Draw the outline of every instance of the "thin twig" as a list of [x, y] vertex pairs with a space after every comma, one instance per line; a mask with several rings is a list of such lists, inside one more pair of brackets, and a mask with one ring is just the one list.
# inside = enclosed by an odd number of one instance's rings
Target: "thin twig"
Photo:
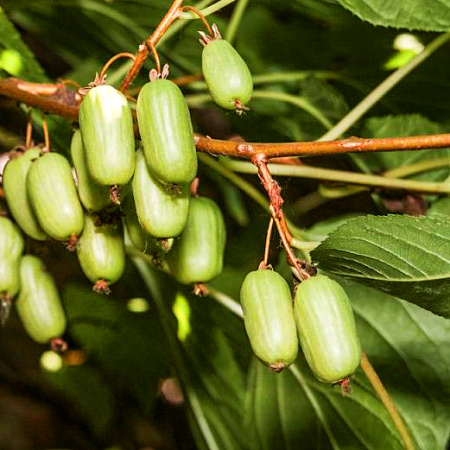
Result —
[[267, 161], [264, 157], [264, 155], [257, 155], [252, 161], [254, 165], [258, 168], [258, 175], [269, 197], [270, 203], [269, 209], [279, 233], [282, 243], [287, 255], [287, 260], [289, 264], [295, 268], [300, 280], [306, 280], [310, 275], [308, 272], [308, 265], [305, 263], [301, 263], [294, 253], [290, 245], [290, 241], [292, 236], [288, 229], [282, 208], [283, 200], [281, 193], [281, 189], [278, 183], [273, 178], [267, 166]]
[[269, 223], [266, 236], [265, 246], [264, 255], [264, 259], [263, 261], [265, 266], [269, 265], [268, 264], [269, 255], [270, 249], [270, 244], [272, 233], [274, 220], [271, 216]]
[[100, 73], [100, 78], [103, 78], [106, 73], [106, 72], [111, 65], [117, 60], [124, 57], [132, 59], [134, 61], [136, 56], [131, 53], [127, 52], [122, 52], [115, 55], [108, 60], [103, 67]]
[[159, 41], [171, 24], [180, 16], [182, 4], [184, 0], [174, 0], [171, 6], [164, 17], [151, 35], [145, 41], [147, 45], [140, 44], [139, 50], [134, 61], [133, 65], [120, 85], [119, 90], [122, 92], [126, 91], [129, 86], [137, 75], [149, 54], [149, 50], [147, 46], [156, 46]]

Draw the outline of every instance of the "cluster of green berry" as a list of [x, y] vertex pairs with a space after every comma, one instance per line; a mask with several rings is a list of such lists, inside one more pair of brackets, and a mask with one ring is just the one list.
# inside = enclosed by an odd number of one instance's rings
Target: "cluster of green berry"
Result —
[[245, 326], [253, 351], [258, 358], [277, 372], [290, 365], [297, 357], [299, 341], [305, 357], [311, 369], [318, 379], [325, 382], [338, 383], [352, 375], [359, 365], [361, 354], [361, 348], [356, 331], [354, 316], [348, 296], [342, 287], [335, 281], [324, 275], [312, 276], [298, 284], [293, 302], [289, 285], [281, 275], [271, 269], [261, 269], [249, 273], [245, 279], [241, 289], [241, 302], [243, 309]]
[[[74, 169], [63, 155], [42, 150], [38, 147], [12, 153], [3, 173], [3, 186], [9, 210], [18, 226], [31, 238], [42, 241], [53, 239], [69, 243], [68, 247], [75, 249], [82, 270], [98, 292], [109, 292], [109, 287], [123, 275], [126, 257], [124, 229], [136, 249], [165, 258], [171, 273], [181, 283], [204, 283], [217, 276], [222, 270], [226, 231], [221, 209], [210, 198], [191, 196], [190, 185], [197, 175], [197, 158], [190, 115], [184, 96], [178, 86], [167, 78], [168, 70], [166, 66], [161, 73], [150, 71], [150, 81], [142, 87], [135, 105], [141, 142], [135, 140], [132, 111], [126, 96], [99, 78], [85, 90], [79, 113], [79, 128], [72, 137], [71, 153]], [[23, 237], [18, 227], [8, 218], [2, 216], [0, 224], [0, 291], [5, 304], [18, 294], [17, 309], [26, 329], [35, 340], [42, 343], [54, 340], [64, 332], [66, 321], [54, 280], [45, 270], [39, 258], [29, 255], [23, 256]], [[213, 97], [219, 104], [230, 109], [242, 110], [251, 97], [253, 87], [249, 70], [234, 48], [215, 32], [215, 37], [204, 37], [203, 69]], [[221, 74], [220, 87], [215, 76], [225, 57], [228, 62]]]

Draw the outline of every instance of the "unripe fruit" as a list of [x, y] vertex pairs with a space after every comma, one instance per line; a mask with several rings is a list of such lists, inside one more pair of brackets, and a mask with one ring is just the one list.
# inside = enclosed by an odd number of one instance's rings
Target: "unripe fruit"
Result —
[[24, 243], [22, 235], [18, 228], [10, 219], [0, 216], [0, 292], [2, 301], [10, 299], [18, 293], [20, 287], [19, 268], [20, 260], [24, 247]]
[[77, 176], [77, 183], [78, 193], [82, 204], [88, 211], [97, 212], [103, 209], [110, 203], [109, 188], [96, 182], [92, 177], [88, 170], [85, 152], [82, 142], [81, 134], [80, 130], [76, 130], [73, 135], [70, 148], [71, 152], [71, 155]]
[[26, 181], [28, 171], [32, 164], [33, 160], [38, 158], [41, 153], [41, 149], [37, 148], [31, 148], [24, 153], [9, 160], [5, 167], [3, 174], [3, 187], [8, 205], [9, 210], [17, 223], [26, 234], [37, 240], [44, 240], [49, 239], [47, 235], [42, 229], [37, 220], [33, 211], [27, 194]]
[[20, 261], [20, 257], [14, 259], [4, 258], [0, 259], [0, 292], [2, 301], [6, 299], [10, 299], [16, 295], [19, 291], [20, 287], [20, 278], [19, 273]]
[[220, 209], [213, 200], [203, 197], [192, 198], [187, 222], [181, 236], [175, 240], [173, 247], [168, 256], [168, 261], [171, 273], [180, 282], [185, 284], [207, 282], [221, 273], [223, 264], [223, 259], [226, 236], [226, 230], [224, 220]]
[[21, 290], [16, 305], [18, 314], [26, 330], [32, 339], [39, 343], [48, 343], [51, 339], [59, 337], [64, 333], [66, 326], [66, 318], [61, 303], [58, 291], [52, 276], [46, 272], [45, 268], [40, 259], [34, 256], [27, 255], [22, 258], [20, 265], [20, 270]]
[[244, 316], [244, 323], [254, 354], [277, 373], [291, 364], [297, 358], [298, 344], [297, 331], [294, 316], [291, 291], [288, 284], [283, 277], [276, 272], [268, 269], [250, 272], [246, 277], [240, 291], [240, 298]]
[[136, 212], [133, 198], [129, 195], [123, 203], [122, 208], [124, 214], [123, 221], [125, 228], [132, 243], [138, 250], [144, 253], [152, 254], [167, 253], [171, 248], [173, 244], [173, 238], [165, 239], [157, 239], [146, 232], [139, 223]]
[[311, 369], [318, 379], [325, 382], [333, 383], [338, 382], [353, 374], [360, 362], [361, 348], [357, 334], [353, 312], [348, 296], [342, 287], [335, 281], [323, 275], [318, 275], [301, 282], [297, 289], [294, 302], [294, 312], [302, 350]]
[[215, 102], [223, 108], [232, 110], [236, 109], [240, 109], [250, 101], [253, 91], [253, 82], [251, 74], [246, 63], [230, 43], [222, 39], [213, 39], [206, 44], [202, 53], [202, 72], [211, 94]]
[[133, 194], [136, 211], [139, 221], [144, 229], [154, 237], [163, 238], [178, 236], [182, 231], [186, 223], [189, 209], [190, 195], [189, 186], [178, 186], [179, 192], [175, 192], [167, 186], [162, 184], [152, 175], [148, 169], [143, 152], [140, 149], [137, 153], [136, 168], [132, 183]]
[[28, 172], [27, 179], [27, 190], [31, 205], [42, 229], [50, 236], [56, 240], [65, 241], [71, 237], [79, 235], [83, 227], [83, 211], [77, 193], [70, 165], [65, 157], [56, 153], [47, 153], [34, 161]]
[[141, 90], [137, 99], [136, 110], [140, 133], [148, 166], [153, 175], [161, 182], [165, 184], [189, 184], [196, 176], [198, 164], [190, 115], [184, 96], [178, 86], [166, 79], [157, 79], [146, 84]]
[[18, 259], [21, 255], [23, 251], [24, 247], [24, 243], [22, 235], [20, 231], [16, 225], [9, 219], [5, 217], [0, 216], [0, 260], [5, 259]]
[[109, 186], [126, 184], [133, 176], [135, 161], [135, 142], [131, 109], [125, 96], [120, 92], [111, 86], [105, 85], [100, 85], [89, 90], [80, 106], [79, 120], [82, 139], [85, 150], [88, 168], [91, 175], [98, 183]]
[[114, 283], [122, 276], [125, 266], [125, 252], [122, 228], [119, 223], [112, 225], [104, 225], [96, 226], [94, 218], [86, 213], [83, 233], [79, 239], [77, 247], [77, 255], [82, 269], [84, 273], [91, 282], [95, 283], [94, 290], [107, 293], [109, 292], [108, 286]]

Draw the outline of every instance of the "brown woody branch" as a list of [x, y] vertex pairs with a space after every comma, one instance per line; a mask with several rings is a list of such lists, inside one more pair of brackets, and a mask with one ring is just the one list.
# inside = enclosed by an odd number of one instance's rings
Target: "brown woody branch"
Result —
[[[293, 156], [301, 157], [366, 152], [432, 149], [450, 147], [450, 134], [429, 135], [376, 139], [365, 139], [353, 137], [342, 140], [319, 142], [255, 143], [240, 142], [229, 140], [219, 140], [196, 135], [195, 142], [198, 151], [250, 160], [257, 155], [264, 155], [266, 159]], [[78, 106], [81, 99], [75, 91], [68, 89], [64, 83], [48, 84], [31, 83], [17, 78], [0, 79], [0, 94], [39, 109], [46, 113], [56, 114], [75, 122], [78, 120]]]

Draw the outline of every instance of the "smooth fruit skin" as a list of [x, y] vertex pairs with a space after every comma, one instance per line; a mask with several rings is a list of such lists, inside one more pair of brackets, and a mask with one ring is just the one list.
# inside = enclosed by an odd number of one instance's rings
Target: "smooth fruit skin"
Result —
[[20, 286], [20, 277], [19, 273], [20, 263], [20, 257], [13, 259], [5, 258], [0, 260], [0, 298], [4, 295], [8, 298], [12, 298], [19, 292]]
[[56, 153], [47, 153], [34, 161], [28, 172], [27, 179], [27, 190], [31, 205], [41, 227], [48, 235], [57, 240], [66, 241], [72, 236], [78, 236], [83, 228], [83, 210], [77, 192], [70, 165], [65, 157]]
[[324, 275], [316, 275], [300, 283], [295, 296], [294, 305], [294, 312], [302, 350], [311, 369], [318, 379], [325, 382], [334, 383], [344, 379], [354, 373], [360, 362], [361, 348], [357, 334], [354, 316], [349, 299], [345, 291], [338, 283]]
[[77, 255], [83, 272], [91, 282], [95, 283], [100, 280], [104, 280], [109, 284], [116, 282], [123, 274], [125, 267], [125, 252], [122, 228], [120, 225], [104, 225], [96, 226], [94, 217], [86, 214], [83, 233], [79, 239], [77, 247]]
[[230, 43], [222, 39], [214, 39], [205, 46], [202, 53], [202, 72], [211, 94], [215, 102], [220, 106], [226, 109], [235, 110], [238, 104], [245, 105], [250, 101], [253, 91], [253, 83], [252, 76], [246, 63]]
[[27, 194], [26, 181], [28, 171], [32, 164], [33, 160], [39, 158], [42, 149], [36, 148], [31, 148], [21, 155], [16, 156], [9, 160], [4, 169], [3, 176], [3, 187], [8, 205], [9, 210], [17, 223], [25, 233], [34, 239], [43, 241], [48, 239], [48, 235], [41, 228], [33, 211]]
[[140, 133], [148, 166], [153, 175], [163, 184], [189, 184], [196, 176], [198, 164], [190, 115], [184, 96], [178, 86], [166, 79], [157, 79], [146, 84], [141, 90], [137, 99], [136, 110]]
[[143, 253], [153, 254], [166, 253], [168, 252], [173, 244], [173, 238], [160, 240], [147, 233], [142, 227], [139, 222], [136, 212], [133, 198], [129, 196], [123, 201], [122, 210], [124, 214], [123, 221], [124, 227], [133, 246]]
[[98, 183], [109, 186], [125, 184], [130, 181], [134, 171], [135, 159], [135, 142], [131, 109], [125, 96], [120, 92], [111, 86], [101, 85], [91, 89], [80, 104], [79, 121], [82, 139], [85, 150], [88, 168], [91, 175]]
[[177, 236], [182, 232], [187, 220], [189, 209], [190, 197], [189, 186], [178, 186], [179, 192], [173, 192], [167, 186], [162, 184], [152, 175], [148, 169], [143, 152], [140, 149], [137, 153], [136, 167], [132, 182], [132, 187], [134, 200], [136, 211], [139, 221], [144, 229], [153, 236], [159, 238], [167, 238]]
[[288, 284], [283, 277], [274, 271], [268, 269], [250, 272], [246, 277], [241, 287], [240, 298], [244, 316], [244, 323], [253, 351], [258, 358], [277, 372], [288, 366], [296, 359], [299, 345], [297, 335], [297, 331], [294, 316], [291, 291]]
[[213, 200], [203, 197], [192, 198], [187, 222], [181, 236], [175, 240], [172, 250], [169, 252], [167, 261], [171, 272], [178, 281], [185, 284], [206, 282], [218, 276], [222, 271], [226, 234], [225, 223], [220, 209]]
[[19, 229], [9, 218], [0, 216], [0, 259], [8, 259], [12, 260], [14, 259], [18, 259], [22, 253], [24, 248], [24, 241], [21, 233]]
[[57, 288], [52, 276], [47, 272], [41, 260], [33, 255], [27, 255], [22, 258], [20, 265], [20, 271], [21, 289], [16, 304], [18, 314], [26, 330], [32, 339], [39, 343], [47, 343], [53, 338], [59, 337], [64, 333], [66, 326], [66, 319]]
[[19, 268], [20, 260], [24, 247], [24, 242], [21, 231], [18, 228], [9, 218], [0, 216], [0, 294], [9, 298], [11, 298], [18, 293], [20, 286]]
[[86, 155], [84, 150], [80, 131], [76, 130], [73, 135], [70, 148], [72, 160], [77, 174], [77, 183], [78, 193], [82, 204], [88, 211], [97, 212], [101, 210], [111, 203], [109, 193], [109, 188], [96, 182], [89, 173], [87, 165]]

